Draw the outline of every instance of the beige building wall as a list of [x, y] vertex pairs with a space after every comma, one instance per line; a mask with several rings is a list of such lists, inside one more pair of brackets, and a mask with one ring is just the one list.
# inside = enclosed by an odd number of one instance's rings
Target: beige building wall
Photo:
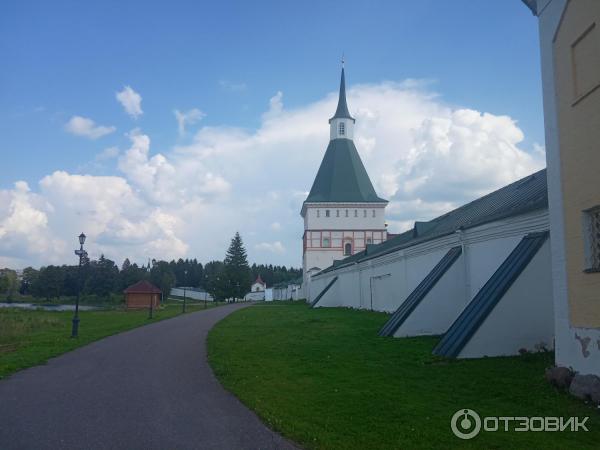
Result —
[[600, 328], [600, 272], [586, 272], [586, 242], [585, 233], [586, 211], [600, 206], [600, 0], [573, 0], [568, 2], [561, 18], [553, 43], [556, 104], [558, 117], [561, 181], [564, 217], [565, 256], [570, 325], [574, 327]]

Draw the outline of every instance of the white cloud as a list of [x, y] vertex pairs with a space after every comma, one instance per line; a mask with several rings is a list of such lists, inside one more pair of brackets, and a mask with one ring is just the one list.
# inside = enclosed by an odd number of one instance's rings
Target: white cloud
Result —
[[103, 136], [113, 133], [116, 129], [114, 126], [106, 126], [96, 125], [95, 122], [91, 119], [79, 116], [73, 116], [65, 125], [65, 130], [72, 134], [89, 138], [90, 139], [97, 139]]
[[196, 123], [206, 116], [206, 114], [197, 108], [194, 108], [186, 112], [180, 112], [178, 109], [174, 110], [174, 114], [176, 118], [178, 125], [178, 131], [180, 136], [185, 135], [185, 129], [186, 125], [191, 125]]
[[[222, 259], [233, 234], [239, 229], [246, 244], [251, 261], [300, 266], [303, 228], [299, 211], [314, 179], [329, 139], [328, 119], [336, 108], [337, 96], [333, 92], [322, 100], [294, 109], [284, 108], [280, 91], [273, 98], [260, 126], [254, 131], [226, 126], [205, 126], [199, 129], [190, 144], [166, 149], [153, 149], [150, 136], [137, 129], [129, 132], [130, 146], [116, 157], [118, 176], [104, 177], [55, 172], [41, 180], [38, 194], [29, 191], [23, 186], [0, 192], [0, 255], [9, 254], [32, 263], [48, 263], [52, 258], [67, 262], [72, 260], [71, 242], [83, 230], [88, 234], [91, 254], [98, 256], [100, 252], [120, 262], [126, 257], [141, 263], [150, 258], [196, 257], [201, 260]], [[527, 151], [521, 145], [524, 135], [513, 119], [463, 108], [451, 108], [420, 83], [386, 83], [354, 86], [348, 92], [349, 107], [356, 118], [355, 142], [378, 193], [391, 201], [386, 214], [390, 232], [399, 232], [411, 226], [414, 220], [427, 220], [543, 167], [544, 157], [541, 147]], [[29, 223], [42, 238], [30, 245], [17, 225], [19, 215], [32, 215]], [[14, 242], [26, 242], [18, 248]]]
[[281, 242], [280, 241], [276, 241], [271, 243], [269, 242], [262, 242], [255, 245], [255, 249], [260, 250], [262, 250], [273, 253], [283, 253], [285, 252], [285, 248]]
[[136, 119], [143, 114], [141, 106], [142, 98], [140, 94], [135, 91], [129, 86], [125, 86], [122, 91], [116, 93], [116, 99], [120, 102], [124, 109], [127, 114]]
[[119, 151], [120, 152], [118, 147], [108, 147], [101, 152], [96, 155], [95, 160], [98, 161], [103, 161], [110, 160], [115, 158], [119, 155]]
[[268, 120], [276, 118], [282, 113], [283, 109], [283, 93], [279, 90], [274, 96], [270, 98], [269, 103], [269, 109], [263, 116], [263, 120]]

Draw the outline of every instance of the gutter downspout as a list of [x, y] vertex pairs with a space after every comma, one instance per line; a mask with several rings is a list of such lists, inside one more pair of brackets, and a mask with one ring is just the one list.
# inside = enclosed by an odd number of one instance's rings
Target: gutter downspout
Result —
[[464, 230], [461, 228], [456, 231], [461, 248], [461, 255], [463, 259], [463, 272], [465, 292], [464, 295], [464, 303], [466, 304], [470, 301], [471, 297], [471, 288], [470, 269], [468, 260], [467, 247], [465, 243], [464, 234]]

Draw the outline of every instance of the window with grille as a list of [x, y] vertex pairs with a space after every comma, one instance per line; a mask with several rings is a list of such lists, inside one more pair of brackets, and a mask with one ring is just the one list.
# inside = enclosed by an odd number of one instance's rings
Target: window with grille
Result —
[[584, 234], [586, 265], [585, 270], [591, 272], [600, 272], [600, 206], [594, 208], [584, 212]]
[[344, 122], [340, 122], [339, 125], [339, 135], [345, 135], [345, 124]]

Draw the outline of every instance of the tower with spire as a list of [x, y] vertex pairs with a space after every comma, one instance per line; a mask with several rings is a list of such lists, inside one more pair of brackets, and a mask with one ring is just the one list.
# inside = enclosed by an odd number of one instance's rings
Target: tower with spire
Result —
[[330, 141], [309, 194], [303, 204], [301, 215], [304, 220], [303, 251], [303, 265], [305, 282], [310, 274], [331, 266], [335, 260], [339, 260], [365, 250], [367, 245], [380, 243], [388, 239], [385, 223], [385, 208], [388, 202], [377, 195], [353, 141], [355, 119], [351, 116], [347, 103], [343, 60], [338, 103], [334, 116], [329, 119], [330, 129]]

